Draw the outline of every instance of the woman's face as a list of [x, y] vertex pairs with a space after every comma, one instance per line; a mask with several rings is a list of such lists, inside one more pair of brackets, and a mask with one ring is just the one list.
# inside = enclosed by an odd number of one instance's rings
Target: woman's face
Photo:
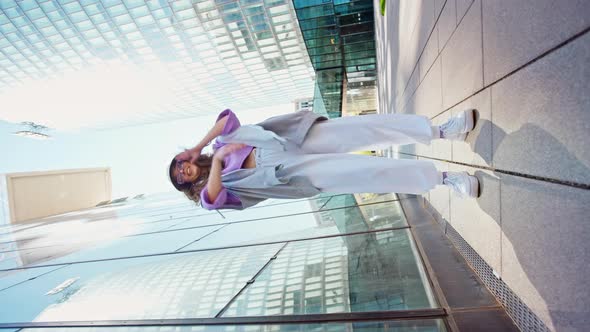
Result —
[[200, 171], [199, 167], [187, 161], [182, 161], [177, 163], [177, 167], [174, 169], [173, 174], [179, 184], [186, 183], [191, 183], [195, 181], [198, 177], [200, 175]]

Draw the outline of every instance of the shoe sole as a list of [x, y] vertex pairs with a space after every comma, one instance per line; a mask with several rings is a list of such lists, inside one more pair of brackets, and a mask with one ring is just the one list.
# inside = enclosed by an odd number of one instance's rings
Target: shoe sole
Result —
[[475, 198], [480, 197], [480, 189], [479, 180], [477, 177], [469, 175], [468, 179], [469, 181], [469, 190], [470, 188], [469, 195], [470, 197]]
[[475, 117], [476, 117], [474, 109], [470, 109], [465, 111], [464, 110], [464, 115], [466, 123], [465, 130], [467, 131], [464, 133], [467, 133], [471, 131], [475, 128], [475, 124], [476, 120]]

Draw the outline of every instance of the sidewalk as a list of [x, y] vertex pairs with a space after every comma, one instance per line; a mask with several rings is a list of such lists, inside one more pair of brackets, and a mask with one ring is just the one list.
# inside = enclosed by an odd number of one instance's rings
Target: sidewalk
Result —
[[511, 0], [417, 0], [387, 1], [385, 17], [379, 14], [379, 1], [375, 0], [375, 7], [380, 113], [410, 113], [429, 116], [435, 124], [440, 124], [453, 114], [467, 108], [477, 108], [479, 118], [477, 127], [465, 142], [436, 141], [430, 146], [415, 146], [402, 150], [402, 157], [433, 160], [441, 170], [468, 171], [477, 175], [482, 184], [483, 195], [477, 199], [459, 199], [442, 186], [423, 196], [469, 244], [534, 314], [530, 317], [516, 313], [513, 317], [522, 329], [543, 330], [530, 324], [531, 317], [538, 319], [551, 330], [560, 331], [584, 330], [590, 323], [590, 288], [588, 284], [590, 252], [590, 131], [590, 1]]

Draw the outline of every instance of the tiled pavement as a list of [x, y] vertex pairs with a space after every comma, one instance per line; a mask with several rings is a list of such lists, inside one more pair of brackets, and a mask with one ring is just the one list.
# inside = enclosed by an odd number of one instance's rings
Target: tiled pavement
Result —
[[477, 127], [464, 143], [438, 140], [429, 146], [416, 146], [404, 149], [404, 157], [434, 160], [441, 170], [466, 170], [477, 175], [484, 186], [482, 196], [477, 199], [459, 199], [442, 186], [424, 196], [479, 254], [551, 331], [584, 331], [590, 324], [590, 264], [590, 144], [590, 0], [387, 0], [386, 15], [381, 17], [375, 0], [376, 30], [379, 76], [379, 113], [414, 113], [430, 117], [436, 125], [442, 123], [452, 114], [466, 108], [477, 108], [479, 119]]

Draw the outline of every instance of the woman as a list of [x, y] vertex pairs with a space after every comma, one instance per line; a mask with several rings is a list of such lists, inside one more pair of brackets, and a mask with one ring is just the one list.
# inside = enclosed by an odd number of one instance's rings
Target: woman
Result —
[[[175, 156], [170, 164], [169, 171], [170, 179], [176, 189], [185, 193], [189, 199], [201, 204], [205, 209], [244, 209], [269, 198], [299, 198], [310, 197], [320, 193], [391, 193], [423, 194], [438, 185], [447, 185], [462, 196], [478, 197], [479, 181], [465, 172], [438, 172], [431, 161], [419, 160], [401, 160], [346, 153], [355, 151], [381, 149], [391, 145], [419, 143], [429, 144], [431, 140], [439, 138], [461, 140], [475, 127], [475, 110], [467, 110], [452, 118], [441, 126], [431, 126], [430, 120], [424, 116], [401, 114], [378, 114], [327, 119], [312, 112], [304, 111], [274, 117], [256, 125], [241, 125], [235, 114], [228, 109], [220, 113], [215, 125], [196, 146]], [[200, 153], [215, 138], [214, 153], [210, 155]]]

